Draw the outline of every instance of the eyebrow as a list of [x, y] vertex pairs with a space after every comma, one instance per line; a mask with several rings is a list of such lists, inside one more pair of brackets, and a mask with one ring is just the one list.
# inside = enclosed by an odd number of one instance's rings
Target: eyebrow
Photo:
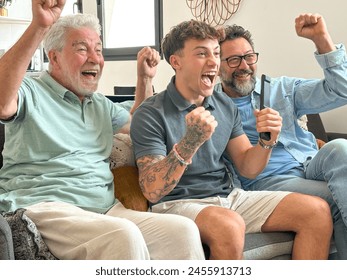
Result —
[[[86, 41], [74, 41], [72, 44], [73, 48], [74, 47], [78, 45], [90, 46], [89, 45]], [[102, 44], [103, 43], [99, 42], [95, 45], [100, 46], [102, 46]]]
[[[249, 50], [245, 52], [244, 51], [243, 55], [248, 55], [246, 54], [254, 53], [254, 50]], [[239, 55], [234, 54], [236, 55], [232, 55], [229, 57], [236, 56], [241, 56]]]
[[[210, 49], [208, 47], [202, 46], [196, 46], [193, 50], [200, 49], [198, 48], [206, 49]], [[215, 50], [220, 49], [220, 46], [218, 45], [212, 50]]]

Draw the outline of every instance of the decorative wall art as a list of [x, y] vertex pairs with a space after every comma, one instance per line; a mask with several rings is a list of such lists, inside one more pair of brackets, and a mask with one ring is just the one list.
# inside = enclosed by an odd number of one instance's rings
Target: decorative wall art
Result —
[[238, 11], [240, 4], [242, 0], [185, 0], [192, 13], [194, 17], [198, 20], [203, 21], [211, 25], [215, 26], [222, 25], [234, 14]]

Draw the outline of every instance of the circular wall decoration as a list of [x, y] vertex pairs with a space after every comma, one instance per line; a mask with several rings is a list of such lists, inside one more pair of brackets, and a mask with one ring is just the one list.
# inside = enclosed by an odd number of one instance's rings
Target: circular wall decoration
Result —
[[198, 20], [203, 21], [211, 25], [222, 25], [235, 13], [236, 13], [242, 0], [185, 0], [192, 13], [194, 17]]

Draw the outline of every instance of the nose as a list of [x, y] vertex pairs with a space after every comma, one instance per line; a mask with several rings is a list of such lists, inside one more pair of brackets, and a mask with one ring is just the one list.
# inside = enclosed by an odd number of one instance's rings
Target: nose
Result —
[[94, 63], [97, 64], [99, 64], [101, 60], [102, 62], [103, 57], [101, 53], [93, 50], [91, 50], [88, 54], [88, 62]]
[[215, 65], [219, 65], [220, 63], [220, 57], [212, 56], [211, 56], [209, 60], [208, 58], [208, 65], [215, 66]]
[[237, 67], [242, 69], [249, 68], [249, 65], [247, 64], [245, 59], [243, 58], [242, 58], [239, 66]]

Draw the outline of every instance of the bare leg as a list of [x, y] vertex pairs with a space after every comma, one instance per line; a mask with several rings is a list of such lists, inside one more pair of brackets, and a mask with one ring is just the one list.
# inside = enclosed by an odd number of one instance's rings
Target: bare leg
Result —
[[210, 250], [210, 259], [220, 260], [235, 259], [242, 259], [243, 255], [244, 242], [245, 238], [245, 225], [241, 216], [235, 212], [231, 210], [220, 207], [209, 206], [202, 210], [198, 215], [195, 221], [199, 229], [201, 238], [203, 243], [209, 246]]
[[285, 197], [277, 206], [262, 227], [262, 232], [287, 231], [292, 231], [296, 233], [292, 255], [294, 259], [328, 259], [330, 242], [332, 234], [332, 220], [328, 204], [322, 199], [317, 197], [296, 193], [292, 193]]

